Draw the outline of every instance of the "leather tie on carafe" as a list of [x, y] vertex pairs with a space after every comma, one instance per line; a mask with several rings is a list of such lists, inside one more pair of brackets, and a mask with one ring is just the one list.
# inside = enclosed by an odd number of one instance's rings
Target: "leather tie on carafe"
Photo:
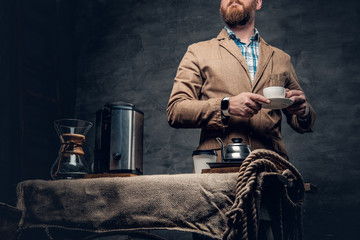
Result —
[[82, 146], [85, 141], [85, 136], [80, 134], [62, 134], [61, 137], [61, 145], [60, 154], [69, 154], [84, 155], [84, 152]]
[[85, 141], [85, 136], [80, 134], [73, 134], [65, 133], [67, 134], [63, 134], [60, 136], [61, 142], [61, 147], [59, 151], [59, 155], [60, 157], [58, 163], [58, 167], [54, 175], [55, 177], [58, 173], [62, 162], [63, 156], [69, 156], [73, 154], [78, 155], [84, 155], [84, 152], [82, 146]]

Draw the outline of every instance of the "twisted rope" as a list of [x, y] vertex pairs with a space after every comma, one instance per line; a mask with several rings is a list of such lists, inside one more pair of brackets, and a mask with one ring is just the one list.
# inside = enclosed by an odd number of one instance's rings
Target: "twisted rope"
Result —
[[246, 240], [258, 238], [258, 209], [261, 193], [261, 189], [263, 181], [263, 176], [267, 174], [280, 174], [286, 177], [293, 186], [296, 190], [289, 193], [288, 188], [284, 187], [280, 201], [279, 217], [280, 221], [279, 226], [281, 235], [284, 236], [283, 221], [283, 216], [284, 212], [295, 211], [294, 221], [297, 226], [285, 228], [288, 233], [289, 239], [298, 240], [302, 239], [301, 212], [301, 206], [305, 193], [302, 176], [294, 166], [275, 152], [268, 150], [260, 149], [254, 151], [245, 159], [240, 168], [237, 180], [235, 199], [232, 208], [225, 214], [228, 217], [227, 228], [223, 236], [223, 240], [233, 240], [237, 239]]

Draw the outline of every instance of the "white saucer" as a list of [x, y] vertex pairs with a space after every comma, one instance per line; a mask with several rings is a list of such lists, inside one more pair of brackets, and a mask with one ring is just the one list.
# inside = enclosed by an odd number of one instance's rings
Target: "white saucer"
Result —
[[270, 109], [281, 109], [286, 108], [293, 104], [294, 101], [288, 98], [267, 98], [271, 101], [270, 102], [269, 104], [264, 103], [262, 106], [263, 108]]

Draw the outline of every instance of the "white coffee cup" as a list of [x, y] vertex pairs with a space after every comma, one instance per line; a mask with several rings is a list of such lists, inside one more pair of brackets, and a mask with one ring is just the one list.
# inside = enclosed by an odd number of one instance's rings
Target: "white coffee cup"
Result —
[[211, 162], [216, 162], [216, 160], [217, 154], [215, 150], [195, 150], [192, 155], [194, 164], [194, 168], [195, 174], [201, 174], [203, 169], [210, 169], [210, 166], [206, 163]]
[[272, 86], [263, 89], [263, 93], [264, 97], [268, 98], [285, 98], [286, 94], [286, 89], [284, 87], [278, 86]]

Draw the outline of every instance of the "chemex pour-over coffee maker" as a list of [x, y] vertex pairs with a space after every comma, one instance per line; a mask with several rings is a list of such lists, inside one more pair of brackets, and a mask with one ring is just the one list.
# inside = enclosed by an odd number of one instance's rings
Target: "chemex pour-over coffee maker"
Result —
[[63, 119], [54, 121], [54, 126], [57, 133], [61, 141], [61, 145], [58, 156], [56, 160], [53, 164], [51, 168], [50, 174], [52, 179], [66, 179], [79, 178], [88, 173], [89, 169], [88, 165], [85, 160], [84, 155], [85, 155], [82, 147], [85, 140], [85, 136], [93, 125], [92, 123], [87, 121], [75, 119]]

